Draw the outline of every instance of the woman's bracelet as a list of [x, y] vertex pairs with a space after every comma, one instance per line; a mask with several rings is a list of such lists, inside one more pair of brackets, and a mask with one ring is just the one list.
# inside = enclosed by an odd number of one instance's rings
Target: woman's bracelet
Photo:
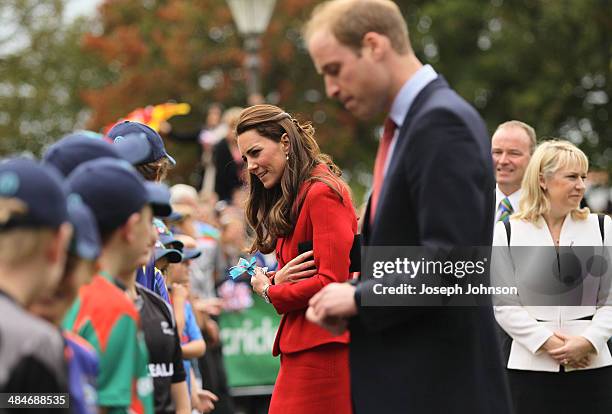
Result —
[[270, 284], [266, 284], [262, 292], [262, 296], [264, 300], [268, 303], [271, 303], [270, 299], [268, 295], [268, 291], [270, 287]]

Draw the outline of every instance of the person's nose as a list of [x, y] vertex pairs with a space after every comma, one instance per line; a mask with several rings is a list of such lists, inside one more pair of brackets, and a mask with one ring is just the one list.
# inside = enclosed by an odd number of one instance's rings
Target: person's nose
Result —
[[578, 177], [578, 179], [576, 183], [576, 187], [581, 191], [584, 191], [586, 188], [585, 179], [581, 178], [583, 177]]
[[338, 98], [339, 92], [340, 90], [336, 82], [328, 77], [325, 77], [325, 85], [326, 93], [329, 98]]
[[253, 160], [247, 160], [247, 169], [250, 173], [254, 173], [258, 166]]
[[498, 164], [503, 165], [507, 164], [509, 161], [509, 159], [506, 153], [504, 152], [503, 152], [499, 155], [498, 160]]

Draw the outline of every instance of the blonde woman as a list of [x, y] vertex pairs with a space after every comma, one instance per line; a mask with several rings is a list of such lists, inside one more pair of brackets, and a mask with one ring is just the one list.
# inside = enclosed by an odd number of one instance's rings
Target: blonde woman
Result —
[[[527, 168], [523, 179], [519, 213], [512, 216], [508, 224], [498, 223], [495, 228], [494, 246], [512, 246], [498, 251], [508, 251], [512, 261], [512, 274], [518, 286], [518, 295], [510, 298], [512, 306], [495, 306], [495, 317], [512, 342], [507, 362], [507, 370], [516, 414], [536, 413], [587, 412], [591, 414], [612, 412], [612, 358], [606, 343], [612, 334], [612, 309], [609, 305], [610, 287], [605, 278], [592, 277], [581, 286], [581, 294], [595, 298], [591, 306], [527, 306], [545, 304], [529, 298], [534, 292], [524, 288], [548, 277], [541, 271], [542, 263], [549, 254], [557, 266], [564, 247], [593, 246], [599, 252], [612, 244], [612, 223], [609, 217], [601, 219], [586, 208], [579, 208], [584, 194], [588, 162], [584, 153], [571, 143], [559, 140], [543, 142], [535, 152]], [[514, 253], [522, 246], [551, 246], [555, 249], [522, 249], [520, 255]]]

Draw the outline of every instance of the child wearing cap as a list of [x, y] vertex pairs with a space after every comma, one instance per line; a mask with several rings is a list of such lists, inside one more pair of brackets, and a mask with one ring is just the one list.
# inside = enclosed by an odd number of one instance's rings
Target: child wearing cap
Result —
[[[144, 334], [144, 344], [149, 357], [147, 365], [148, 378], [153, 380], [154, 411], [159, 413], [166, 412], [188, 413], [190, 409], [179, 340], [171, 310], [161, 297], [136, 283], [136, 269], [147, 262], [157, 238], [152, 225], [153, 214], [164, 216], [170, 213], [168, 189], [164, 185], [145, 181], [128, 163], [102, 158], [82, 164], [67, 178], [71, 190], [79, 194], [94, 212], [104, 244], [100, 261], [103, 270], [100, 274], [125, 292], [119, 294], [129, 298], [136, 307], [135, 319], [140, 321]], [[102, 307], [107, 298], [91, 289], [89, 301], [96, 301]]]
[[81, 289], [77, 301], [64, 321], [64, 326], [84, 337], [95, 347], [100, 359], [100, 373], [97, 384], [99, 405], [110, 412], [152, 413], [154, 409], [152, 380], [148, 374], [148, 352], [142, 333], [139, 329], [141, 321], [135, 303], [139, 297], [136, 291], [134, 277], [136, 268], [146, 262], [155, 239], [152, 230], [152, 206], [160, 202], [162, 188], [148, 186], [129, 164], [110, 158], [101, 158], [81, 164], [71, 173], [67, 181], [71, 191], [79, 195], [92, 211], [99, 229], [102, 246], [99, 262], [101, 269], [90, 284]]
[[171, 233], [163, 222], [159, 218], [154, 218], [153, 223], [158, 239], [162, 245], [156, 247], [153, 255], [148, 263], [144, 266], [138, 269], [136, 279], [138, 283], [146, 287], [159, 295], [169, 304], [170, 300], [163, 273], [161, 269], [165, 270], [168, 264], [168, 260], [164, 256], [169, 255], [173, 258], [174, 262], [180, 262], [181, 258], [176, 258], [180, 253], [179, 251], [169, 252], [164, 252], [164, 244], [170, 244], [174, 245], [168, 247], [182, 247], [182, 244], [174, 239]]
[[[201, 252], [195, 249], [189, 249], [183, 248], [183, 258], [181, 262], [169, 264], [167, 271], [167, 281], [172, 290], [172, 303], [176, 313], [181, 310], [184, 314], [184, 325], [181, 331], [181, 343], [186, 371], [190, 368], [190, 359], [201, 357], [205, 351], [205, 344], [196, 320], [189, 300], [190, 292], [189, 280], [190, 281], [189, 267], [192, 259], [199, 256]], [[187, 378], [189, 385], [191, 379]]]
[[[156, 412], [171, 412], [165, 409], [160, 411], [159, 407], [164, 407], [163, 401], [167, 399], [167, 395], [176, 372], [180, 371], [184, 372], [183, 379], [188, 379], [189, 372], [178, 368], [181, 364], [182, 354], [180, 346], [180, 338], [178, 333], [182, 330], [178, 326], [179, 317], [173, 313], [169, 303], [153, 292], [137, 284], [137, 289], [143, 300], [140, 311], [148, 349], [151, 356], [149, 367], [150, 374], [153, 378], [156, 398]], [[183, 257], [180, 251], [169, 245], [165, 247], [161, 240], [157, 240], [154, 248], [155, 270], [164, 275], [170, 263], [180, 263]], [[189, 405], [189, 396], [187, 385], [184, 397]], [[164, 224], [155, 218], [156, 227]], [[180, 320], [185, 321], [181, 311]], [[170, 233], [169, 238], [173, 239]]]
[[[146, 181], [160, 182], [165, 179], [169, 169], [176, 165], [176, 161], [166, 151], [163, 140], [159, 134], [147, 125], [131, 121], [123, 121], [113, 126], [107, 133], [107, 137], [114, 142], [115, 145], [132, 146], [139, 142], [147, 142], [151, 150], [148, 156], [140, 162], [134, 166]], [[155, 260], [152, 256], [146, 265], [137, 270], [137, 282], [156, 293], [169, 302], [168, 292], [160, 273], [156, 269], [154, 264]]]
[[125, 141], [142, 140], [148, 141], [152, 150], [147, 158], [136, 165], [136, 169], [146, 180], [160, 182], [165, 179], [169, 169], [176, 165], [176, 161], [166, 151], [163, 140], [159, 134], [147, 125], [131, 121], [123, 121], [112, 127], [107, 133], [107, 137], [117, 144]]
[[[193, 298], [191, 292], [192, 260], [196, 259], [201, 256], [202, 252], [197, 246], [196, 240], [187, 235], [177, 234], [175, 239], [183, 244], [183, 259], [181, 263], [171, 264], [168, 269], [168, 281], [173, 293], [184, 290], [183, 296], [187, 297], [184, 301], [185, 326], [182, 333], [181, 341], [184, 359], [185, 369], [188, 374], [188, 382], [191, 393], [192, 406], [200, 411], [212, 410], [219, 399], [212, 391], [201, 389], [201, 384], [196, 381], [194, 371], [196, 366], [192, 367], [191, 360], [195, 358], [202, 358], [207, 348], [200, 329], [200, 322], [193, 309], [191, 302]], [[176, 313], [180, 307], [180, 301], [175, 300], [173, 303]], [[219, 313], [221, 309], [221, 303], [219, 303]]]
[[[85, 178], [77, 173], [71, 175], [70, 182], [80, 188], [81, 194], [94, 209], [104, 240], [107, 254], [103, 255], [102, 260], [105, 272], [101, 272], [99, 276], [105, 276], [108, 283], [104, 283], [104, 277], [95, 277], [93, 287], [83, 290], [85, 297], [88, 292], [94, 297], [97, 287], [107, 287], [113, 284], [132, 294], [136, 304], [140, 305], [138, 310], [142, 313], [146, 307], [142, 303], [148, 304], [156, 299], [146, 300], [149, 296], [147, 291], [140, 292], [129, 274], [118, 274], [109, 270], [116, 264], [123, 262], [131, 263], [129, 255], [123, 257], [119, 256], [120, 247], [113, 252], [112, 246], [118, 247], [122, 245], [111, 236], [117, 227], [128, 227], [133, 230], [137, 227], [143, 229], [142, 225], [150, 227], [150, 219], [140, 220], [138, 226], [128, 226], [129, 221], [121, 224], [119, 218], [126, 218], [145, 204], [142, 198], [138, 199], [134, 197], [139, 191], [138, 185], [143, 186], [148, 190], [156, 184], [144, 183], [133, 169], [127, 175], [127, 182], [122, 182], [119, 172], [126, 176], [126, 170], [119, 168], [108, 160], [102, 161], [99, 157], [108, 157], [116, 159], [123, 159], [134, 164], [141, 164], [150, 161], [148, 157], [155, 154], [158, 149], [146, 139], [142, 139], [142, 133], [138, 130], [130, 132], [126, 130], [121, 138], [116, 140], [114, 145], [77, 133], [63, 138], [45, 153], [45, 161], [54, 166], [67, 175], [87, 161], [96, 160], [100, 163], [99, 168], [109, 167], [110, 175], [103, 172], [98, 174], [89, 170], [89, 178]], [[107, 316], [102, 309], [94, 318], [102, 319], [110, 315], [111, 324], [93, 324], [96, 328], [100, 328], [102, 332], [96, 332], [94, 328], [90, 334], [108, 339], [111, 344], [120, 347], [120, 335], [115, 338], [113, 328], [120, 332], [120, 328], [115, 326], [112, 311]], [[101, 406], [112, 406], [125, 404], [125, 393], [120, 401], [113, 400], [114, 385], [117, 381], [101, 380], [100, 389], [103, 390], [100, 396]], [[155, 214], [164, 215], [169, 214], [170, 210], [168, 203], [169, 195], [166, 188], [161, 204], [159, 199], [149, 199], [145, 201], [158, 210]], [[79, 313], [82, 309], [81, 303], [77, 302], [73, 310], [66, 320], [68, 326], [81, 323], [74, 318], [82, 317]], [[159, 387], [155, 387], [155, 407], [171, 405], [169, 383], [165, 394], [169, 397], [157, 398]], [[110, 366], [110, 358], [102, 358], [102, 377], [106, 378], [103, 372], [121, 372], [121, 363], [116, 370]], [[137, 393], [143, 389], [150, 393], [151, 385], [146, 379], [141, 378], [137, 381], [138, 387], [131, 387], [136, 389]], [[152, 238], [136, 236], [136, 239], [128, 240], [125, 252], [130, 253], [129, 245], [138, 246], [138, 240], [145, 243]], [[139, 254], [138, 263], [142, 262], [142, 255], [149, 256], [150, 246], [145, 246], [146, 254], [141, 250]], [[180, 389], [181, 375], [178, 371], [173, 377], [178, 386], [173, 388]], [[154, 364], [156, 355], [151, 355], [152, 364], [148, 365], [145, 359], [142, 365], [151, 368]], [[95, 305], [97, 300], [86, 296], [87, 305]], [[163, 315], [165, 305], [161, 303], [154, 304]], [[145, 329], [144, 335], [147, 347], [149, 337], [153, 334]], [[176, 396], [177, 408], [181, 409], [185, 404], [180, 404], [182, 398]], [[172, 323], [172, 316], [164, 314], [165, 323]], [[125, 192], [117, 197], [113, 197], [112, 192], [117, 190]], [[81, 314], [85, 319], [91, 310], [91, 306]], [[138, 405], [138, 399], [133, 399], [131, 406]], [[80, 325], [79, 330], [86, 330], [88, 325]], [[145, 348], [140, 339], [138, 348]], [[131, 318], [135, 320], [132, 308]], [[128, 375], [121, 379], [126, 382]], [[121, 389], [130, 391], [128, 386]], [[98, 300], [101, 307], [103, 302]], [[120, 405], [119, 410], [125, 409]], [[133, 188], [129, 188], [130, 181]], [[106, 359], [109, 363], [105, 364]]]
[[[48, 290], [30, 306], [29, 311], [59, 328], [62, 319], [73, 303], [81, 286], [90, 283], [92, 278], [96, 271], [96, 260], [100, 252], [100, 245], [99, 236], [95, 220], [89, 208], [84, 205], [78, 196], [73, 194], [68, 199], [68, 210], [69, 218], [74, 230], [69, 249], [67, 262], [60, 282], [56, 288]], [[69, 331], [63, 330], [62, 334], [65, 342], [64, 353], [68, 369], [70, 404], [73, 414], [97, 414], [97, 405], [96, 379], [98, 374], [98, 358], [94, 348], [83, 338]]]
[[207, 346], [207, 351], [204, 356], [198, 359], [199, 370], [202, 374], [203, 387], [215, 393], [220, 398], [215, 407], [221, 412], [234, 412], [233, 403], [229, 390], [222, 352], [222, 345], [219, 327], [216, 319], [220, 312], [222, 301], [216, 297], [215, 286], [215, 276], [223, 274], [223, 269], [221, 265], [218, 242], [201, 237], [196, 228], [196, 224], [192, 217], [193, 209], [185, 204], [173, 204], [173, 211], [180, 212], [180, 218], [172, 223], [178, 233], [182, 233], [196, 239], [197, 247], [203, 250], [203, 255], [193, 261], [197, 263], [193, 268], [191, 280], [192, 291], [198, 298], [193, 302], [193, 306], [196, 311], [196, 316], [200, 316], [199, 325]]
[[63, 137], [48, 148], [43, 155], [43, 164], [50, 165], [56, 168], [66, 177], [77, 167], [84, 162], [103, 157], [107, 157], [126, 160], [133, 165], [141, 163], [150, 156], [152, 150], [147, 140], [126, 140], [116, 145], [114, 145], [100, 138], [96, 138], [97, 134], [90, 131], [79, 131], [67, 135]]
[[48, 323], [29, 314], [26, 310], [43, 292], [55, 289], [60, 279], [66, 260], [66, 254], [72, 231], [68, 219], [64, 187], [58, 174], [29, 159], [12, 159], [0, 161], [0, 315], [0, 337], [2, 341], [0, 348], [0, 392], [5, 393], [63, 393], [67, 392], [67, 374], [64, 363], [62, 338], [57, 329]]

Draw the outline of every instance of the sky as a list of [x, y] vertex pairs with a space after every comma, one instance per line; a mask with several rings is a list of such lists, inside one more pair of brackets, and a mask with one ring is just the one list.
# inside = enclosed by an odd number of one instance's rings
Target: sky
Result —
[[102, 3], [103, 0], [68, 0], [66, 7], [66, 17], [71, 20], [80, 15], [91, 15], [96, 12], [96, 8], [98, 4]]
[[[11, 9], [3, 9], [0, 15], [0, 38], [2, 41], [2, 46], [0, 49], [0, 57], [16, 52], [29, 44], [28, 39], [15, 23], [15, 19], [11, 14]], [[66, 5], [64, 19], [69, 22], [73, 20], [79, 16], [86, 15], [90, 16], [95, 14], [98, 5], [105, 0], [66, 0]]]

